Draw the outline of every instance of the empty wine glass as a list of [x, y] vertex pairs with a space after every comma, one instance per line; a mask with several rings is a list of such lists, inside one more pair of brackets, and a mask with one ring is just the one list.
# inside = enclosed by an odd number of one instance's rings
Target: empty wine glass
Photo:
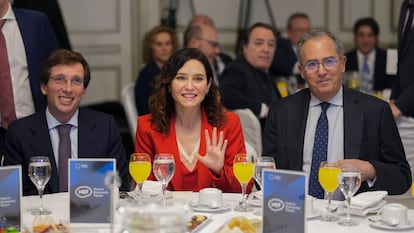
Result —
[[356, 166], [350, 165], [343, 165], [341, 166], [342, 170], [342, 173], [338, 175], [338, 180], [339, 188], [344, 195], [346, 202], [347, 206], [347, 210], [346, 217], [337, 224], [341, 225], [348, 226], [353, 226], [358, 225], [358, 222], [352, 219], [351, 218], [350, 212], [351, 198], [359, 188], [361, 184], [361, 175], [359, 170]]
[[337, 221], [338, 217], [332, 215], [331, 202], [334, 193], [338, 186], [338, 176], [341, 172], [341, 168], [337, 162], [331, 162], [323, 161], [320, 165], [318, 172], [318, 178], [319, 182], [326, 193], [328, 198], [328, 211], [326, 215], [323, 215], [321, 219], [324, 221]]
[[255, 159], [254, 176], [254, 178], [262, 191], [263, 187], [262, 174], [263, 169], [268, 169], [275, 170], [276, 168], [275, 161], [273, 157], [265, 156], [260, 156]]
[[161, 182], [162, 186], [162, 201], [164, 209], [166, 207], [165, 194], [168, 184], [172, 178], [175, 172], [175, 167], [174, 156], [171, 154], [167, 154], [163, 153], [165, 154], [156, 154], [154, 158], [153, 165], [153, 173], [157, 180]]
[[28, 174], [31, 180], [35, 185], [37, 187], [40, 198], [40, 207], [36, 210], [30, 213], [33, 215], [44, 215], [51, 214], [51, 211], [44, 209], [42, 200], [43, 192], [45, 186], [48, 182], [51, 177], [51, 165], [47, 156], [36, 156], [30, 158], [30, 161], [28, 169]]
[[151, 171], [151, 160], [149, 154], [145, 153], [132, 153], [130, 157], [129, 168], [129, 172], [132, 177], [136, 183], [138, 188], [139, 200], [142, 200], [142, 186], [144, 182], [148, 177]]
[[249, 181], [253, 178], [254, 172], [254, 162], [253, 157], [251, 154], [245, 153], [241, 153], [243, 154], [236, 154], [234, 158], [233, 169], [234, 174], [237, 180], [240, 182], [242, 190], [242, 199], [239, 204], [239, 205], [234, 208], [235, 211], [245, 212], [254, 210], [253, 208], [247, 205], [246, 200], [246, 188]]

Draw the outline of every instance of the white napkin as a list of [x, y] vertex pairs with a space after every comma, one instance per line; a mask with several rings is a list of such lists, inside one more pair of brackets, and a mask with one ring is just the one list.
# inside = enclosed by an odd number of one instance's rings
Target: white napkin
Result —
[[[160, 181], [145, 180], [142, 186], [142, 192], [143, 198], [155, 198], [153, 199], [161, 198], [162, 194], [162, 185]], [[135, 199], [137, 199], [139, 195], [138, 192], [138, 187], [135, 188], [135, 189], [127, 194]], [[172, 193], [171, 192], [167, 190], [165, 194], [165, 198], [170, 198], [172, 197]]]
[[384, 197], [388, 195], [387, 191], [367, 191], [369, 192], [364, 192], [352, 197], [351, 202], [351, 209], [362, 210], [369, 208], [376, 205], [377, 204], [382, 201]]

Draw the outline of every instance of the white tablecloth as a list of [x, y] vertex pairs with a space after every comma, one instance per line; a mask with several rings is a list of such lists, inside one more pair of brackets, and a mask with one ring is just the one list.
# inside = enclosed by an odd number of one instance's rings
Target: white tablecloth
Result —
[[[316, 218], [307, 221], [307, 233], [343, 233], [353, 232], [364, 233], [380, 233], [389, 232], [389, 231], [378, 229], [369, 226], [369, 222], [366, 217], [358, 217], [352, 216], [358, 220], [360, 224], [358, 226], [348, 227], [340, 226], [335, 222], [325, 222], [321, 221]], [[250, 219], [253, 218], [262, 218], [254, 212], [242, 213], [231, 210], [214, 213], [201, 213], [211, 220], [201, 228], [197, 233], [213, 233], [234, 216], [245, 216]], [[59, 193], [55, 194], [44, 195], [44, 206], [53, 212], [53, 216], [56, 221], [68, 222], [69, 216], [69, 206], [68, 193]], [[39, 203], [39, 196], [28, 196], [22, 198], [23, 226], [31, 226], [34, 216], [29, 213], [31, 209], [38, 207]], [[184, 202], [195, 201], [198, 197], [198, 193], [184, 192], [173, 192], [173, 202]], [[71, 225], [72, 232], [83, 232], [81, 233], [93, 232], [102, 233], [107, 232], [111, 232], [109, 227], [92, 226], [85, 228]], [[241, 197], [241, 194], [223, 194], [223, 202], [233, 206], [237, 204]], [[409, 212], [409, 220], [414, 221], [414, 210], [410, 209]], [[397, 232], [414, 232], [414, 228], [409, 230], [399, 231]], [[414, 198], [410, 200], [414, 203]]]

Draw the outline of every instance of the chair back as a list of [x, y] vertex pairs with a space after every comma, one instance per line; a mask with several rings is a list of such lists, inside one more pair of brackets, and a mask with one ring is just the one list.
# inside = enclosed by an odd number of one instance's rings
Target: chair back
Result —
[[135, 84], [136, 83], [132, 82], [127, 84], [122, 88], [121, 95], [121, 102], [124, 108], [131, 135], [133, 140], [134, 143], [135, 141], [135, 137], [137, 125], [138, 116], [138, 112], [136, 108], [135, 101], [135, 93], [134, 88]]
[[246, 108], [244, 109], [237, 109], [232, 111], [236, 113], [239, 115], [239, 116], [241, 123], [245, 141], [252, 145], [256, 152], [259, 157], [262, 153], [262, 142], [261, 127], [260, 123], [258, 119], [250, 109]]

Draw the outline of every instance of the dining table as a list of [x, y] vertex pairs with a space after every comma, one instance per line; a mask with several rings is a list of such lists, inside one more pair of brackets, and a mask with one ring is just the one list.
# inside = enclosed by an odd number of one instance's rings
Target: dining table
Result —
[[[250, 220], [255, 219], [261, 221], [261, 206], [255, 206], [255, 211], [245, 212], [238, 212], [233, 209], [238, 204], [241, 199], [241, 194], [237, 193], [223, 193], [223, 204], [221, 208], [215, 209], [206, 209], [192, 208], [191, 210], [193, 215], [203, 215], [208, 219], [191, 233], [211, 233], [218, 232], [220, 228], [227, 224], [231, 218], [235, 217], [242, 216]], [[52, 211], [52, 217], [55, 222], [63, 222], [70, 226], [71, 232], [94, 233], [121, 233], [121, 223], [122, 219], [117, 218], [118, 214], [116, 210], [113, 224], [71, 224], [69, 221], [69, 195], [66, 191], [62, 193], [49, 194], [43, 195], [43, 203], [44, 207]], [[340, 233], [356, 232], [367, 233], [381, 233], [394, 231], [388, 227], [384, 228], [373, 226], [372, 222], [367, 219], [374, 214], [369, 214], [365, 216], [351, 216], [360, 223], [356, 226], [342, 226], [335, 222], [327, 222], [323, 221], [317, 216], [312, 216], [306, 219], [306, 233], [329, 233], [333, 232]], [[22, 224], [26, 229], [30, 228], [38, 216], [31, 215], [30, 212], [39, 205], [39, 196], [23, 196], [21, 204]], [[394, 202], [403, 204], [408, 207], [408, 218], [410, 223], [414, 225], [414, 199], [411, 195], [409, 190], [406, 194], [394, 196], [388, 196], [384, 199], [388, 202]], [[188, 205], [193, 205], [198, 202], [198, 192], [169, 192], [173, 195], [167, 199], [167, 203], [180, 203]], [[118, 206], [127, 206], [132, 202], [127, 202], [123, 199], [119, 199]], [[400, 232], [414, 232], [414, 228], [404, 229], [394, 228]], [[319, 200], [313, 205], [325, 205], [324, 200]], [[339, 217], [344, 217], [344, 213], [338, 213]], [[316, 210], [321, 206], [314, 206]]]

